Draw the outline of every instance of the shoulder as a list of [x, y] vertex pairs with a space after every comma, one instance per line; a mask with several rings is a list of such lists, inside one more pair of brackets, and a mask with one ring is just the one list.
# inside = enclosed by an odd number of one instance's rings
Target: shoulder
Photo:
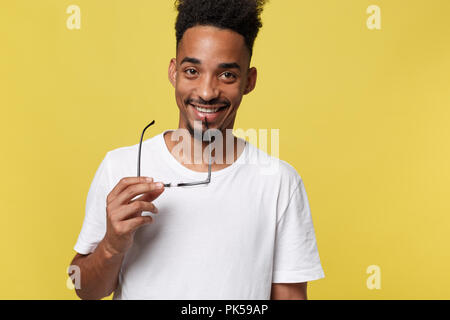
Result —
[[289, 163], [274, 156], [270, 155], [266, 152], [258, 148], [252, 144], [248, 142], [248, 153], [249, 151], [248, 159], [248, 163], [257, 167], [260, 175], [265, 177], [273, 182], [277, 182], [283, 185], [293, 186], [294, 188], [299, 185], [302, 180], [301, 176], [295, 168]]
[[276, 204], [277, 222], [291, 203], [297, 204], [301, 199], [296, 200], [292, 202], [294, 195], [299, 194], [303, 189], [303, 183], [302, 178], [296, 169], [288, 162], [271, 155], [249, 143], [249, 153], [248, 160], [251, 168], [255, 168], [252, 171], [256, 173], [256, 179], [254, 179], [258, 185], [258, 187], [264, 189], [269, 198]]

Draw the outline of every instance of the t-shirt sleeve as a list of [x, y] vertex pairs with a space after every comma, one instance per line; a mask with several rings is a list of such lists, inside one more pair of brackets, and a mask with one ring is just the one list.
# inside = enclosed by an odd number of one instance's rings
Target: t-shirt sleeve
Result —
[[74, 247], [75, 251], [81, 254], [88, 254], [94, 251], [98, 244], [104, 237], [106, 230], [106, 198], [109, 192], [108, 161], [108, 155], [107, 153], [97, 170], [88, 192], [85, 211], [85, 216], [82, 228], [77, 241]]
[[312, 281], [325, 277], [321, 264], [317, 246], [310, 208], [305, 188], [301, 178], [292, 194], [285, 210], [278, 220], [277, 224], [275, 246], [273, 275], [272, 280], [273, 283], [294, 283]]

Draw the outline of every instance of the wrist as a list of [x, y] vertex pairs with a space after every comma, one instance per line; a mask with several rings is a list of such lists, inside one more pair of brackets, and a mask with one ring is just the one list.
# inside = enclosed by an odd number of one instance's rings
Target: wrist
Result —
[[111, 260], [119, 258], [119, 259], [123, 258], [124, 254], [123, 252], [118, 251], [112, 247], [108, 241], [104, 238], [99, 245], [103, 254], [103, 255], [107, 260]]

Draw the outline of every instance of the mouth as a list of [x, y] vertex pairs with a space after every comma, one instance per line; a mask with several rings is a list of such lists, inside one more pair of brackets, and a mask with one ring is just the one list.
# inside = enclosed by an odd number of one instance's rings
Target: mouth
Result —
[[228, 109], [230, 105], [201, 105], [189, 103], [188, 105], [192, 108], [194, 119], [197, 121], [202, 121], [206, 119], [209, 123], [214, 123], [224, 117], [225, 117], [226, 110]]
[[209, 114], [214, 114], [219, 112], [227, 108], [229, 106], [202, 106], [191, 104], [189, 105], [191, 106], [200, 113]]

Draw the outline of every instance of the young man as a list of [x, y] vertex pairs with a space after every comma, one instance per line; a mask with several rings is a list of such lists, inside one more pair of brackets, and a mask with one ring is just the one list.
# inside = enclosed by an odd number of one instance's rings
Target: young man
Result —
[[[236, 114], [243, 96], [255, 88], [257, 70], [250, 66], [253, 44], [261, 24], [260, 17], [264, 0], [181, 0], [177, 2], [178, 15], [176, 25], [177, 47], [176, 57], [169, 62], [169, 79], [175, 89], [176, 102], [179, 109], [179, 128], [174, 131], [168, 130], [142, 142], [142, 177], [135, 177], [138, 145], [121, 148], [108, 152], [97, 171], [88, 194], [85, 220], [75, 248], [78, 253], [71, 263], [80, 267], [81, 288], [76, 291], [81, 299], [98, 299], [114, 293], [114, 299], [307, 299], [307, 282], [325, 277], [320, 262], [308, 200], [302, 179], [290, 165], [267, 154], [241, 139], [230, 136], [210, 153], [215, 157], [209, 182], [189, 187], [173, 187], [173, 182], [187, 182], [204, 181], [208, 175], [208, 157], [194, 159], [196, 142], [207, 155], [210, 144], [200, 137], [210, 128], [226, 137], [227, 130], [233, 129]], [[277, 170], [265, 172], [263, 163], [268, 163]], [[184, 147], [175, 152], [181, 139]]]

